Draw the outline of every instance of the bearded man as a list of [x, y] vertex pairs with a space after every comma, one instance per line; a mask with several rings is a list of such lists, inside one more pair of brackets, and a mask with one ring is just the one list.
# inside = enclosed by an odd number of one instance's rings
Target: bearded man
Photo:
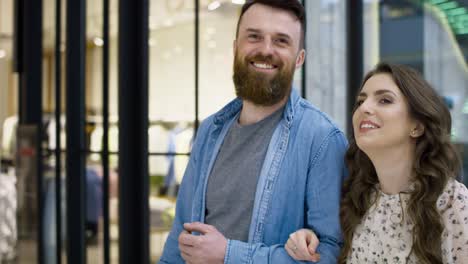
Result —
[[255, 0], [246, 2], [241, 11], [234, 43], [234, 72], [233, 77], [237, 98], [202, 123], [195, 138], [189, 163], [182, 182], [177, 201], [175, 220], [159, 263], [188, 263], [192, 264], [237, 263], [297, 263], [286, 253], [285, 244], [290, 233], [302, 228], [313, 229], [320, 241], [318, 248], [310, 248], [310, 260], [317, 260], [321, 263], [336, 263], [342, 241], [339, 220], [339, 206], [341, 185], [346, 172], [343, 158], [348, 144], [343, 134], [327, 116], [298, 95], [292, 87], [293, 74], [304, 62], [305, 10], [298, 0]]

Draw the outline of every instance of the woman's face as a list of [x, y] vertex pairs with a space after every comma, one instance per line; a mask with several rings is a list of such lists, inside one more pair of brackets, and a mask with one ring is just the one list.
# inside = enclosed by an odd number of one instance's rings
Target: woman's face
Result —
[[380, 73], [374, 75], [366, 81], [357, 99], [357, 108], [353, 115], [353, 126], [356, 143], [360, 149], [367, 153], [369, 151], [377, 151], [402, 146], [406, 144], [414, 144], [412, 132], [416, 127], [416, 122], [410, 117], [408, 104], [404, 96], [389, 74]]

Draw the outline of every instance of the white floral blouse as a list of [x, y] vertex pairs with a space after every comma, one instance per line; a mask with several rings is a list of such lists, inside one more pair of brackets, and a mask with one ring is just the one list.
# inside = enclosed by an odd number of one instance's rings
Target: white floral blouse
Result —
[[[409, 264], [418, 263], [416, 256], [411, 251], [413, 241], [412, 236], [412, 232], [413, 224], [411, 223], [403, 210], [406, 208], [409, 198], [409, 194], [403, 193], [393, 195], [389, 195], [379, 191], [379, 197], [364, 218], [362, 223], [356, 229], [352, 243], [352, 250], [348, 256], [347, 263], [379, 263], [405, 263]], [[443, 263], [468, 264], [468, 189], [462, 184], [455, 181], [450, 181], [442, 194], [438, 199], [437, 206], [443, 220], [444, 228], [442, 236], [442, 251]]]

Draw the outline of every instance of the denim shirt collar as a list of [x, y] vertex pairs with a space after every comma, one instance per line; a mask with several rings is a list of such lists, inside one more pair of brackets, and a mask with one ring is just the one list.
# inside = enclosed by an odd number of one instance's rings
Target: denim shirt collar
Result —
[[[227, 121], [231, 120], [234, 116], [238, 115], [242, 108], [243, 102], [241, 98], [236, 98], [228, 104], [222, 109], [217, 113], [215, 114], [214, 119], [214, 125], [224, 125]], [[283, 118], [286, 122], [287, 126], [290, 127], [294, 118], [295, 111], [296, 105], [299, 101], [300, 97], [297, 91], [293, 88], [292, 88], [287, 104], [284, 111]]]

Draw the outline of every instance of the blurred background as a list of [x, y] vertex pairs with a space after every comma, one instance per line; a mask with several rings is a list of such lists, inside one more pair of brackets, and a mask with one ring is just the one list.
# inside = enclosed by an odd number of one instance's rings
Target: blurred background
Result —
[[[112, 0], [0, 0], [0, 140], [1, 144], [0, 207], [0, 263], [127, 263], [128, 256], [139, 255], [134, 263], [156, 262], [159, 258], [173, 219], [177, 192], [190, 155], [191, 141], [201, 121], [235, 97], [232, 81], [233, 42], [240, 9], [244, 0], [152, 0], [148, 1]], [[330, 115], [344, 131], [349, 131], [350, 107], [364, 74], [380, 61], [396, 62], [417, 68], [443, 97], [452, 114], [452, 138], [464, 161], [465, 185], [468, 177], [468, 0], [305, 0], [304, 4], [307, 11], [306, 64], [295, 74], [294, 87], [302, 96]]]

